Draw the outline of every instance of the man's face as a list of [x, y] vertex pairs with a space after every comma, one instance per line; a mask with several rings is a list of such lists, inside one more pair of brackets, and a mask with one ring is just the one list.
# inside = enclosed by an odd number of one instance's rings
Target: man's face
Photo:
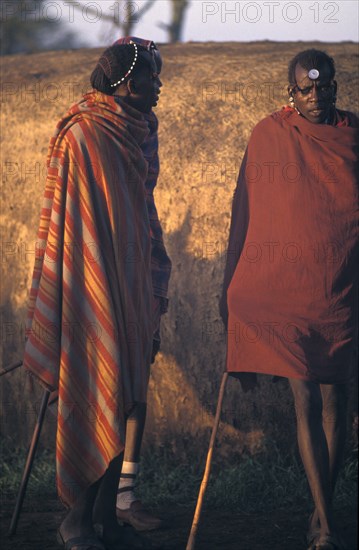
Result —
[[151, 109], [157, 105], [159, 99], [160, 89], [163, 86], [159, 76], [162, 66], [162, 61], [159, 52], [154, 53], [145, 51], [147, 52], [140, 52], [139, 55], [142, 59], [146, 61], [146, 65], [140, 70], [132, 80], [132, 89], [131, 102], [133, 106], [143, 113], [147, 113], [151, 111]]
[[312, 67], [318, 69], [319, 73], [319, 77], [315, 80], [310, 79], [308, 75], [308, 70], [298, 64], [295, 71], [296, 86], [289, 88], [294, 98], [296, 109], [309, 121], [315, 124], [323, 123], [329, 115], [333, 105], [333, 101], [336, 91], [336, 82], [330, 79], [331, 72], [328, 64], [324, 64], [319, 67]]

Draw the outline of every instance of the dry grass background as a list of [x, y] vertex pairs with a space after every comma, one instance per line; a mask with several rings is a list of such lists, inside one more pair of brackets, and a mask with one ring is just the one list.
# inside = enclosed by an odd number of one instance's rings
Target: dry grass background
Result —
[[[174, 264], [170, 290], [170, 310], [163, 323], [163, 348], [152, 370], [149, 394], [149, 414], [145, 438], [147, 449], [160, 446], [182, 455], [194, 449], [200, 458], [205, 453], [213, 418], [225, 356], [225, 340], [218, 312], [218, 303], [223, 273], [225, 248], [229, 229], [231, 201], [241, 160], [252, 129], [259, 120], [286, 103], [286, 67], [288, 60], [300, 50], [313, 46], [325, 49], [335, 57], [339, 87], [338, 107], [359, 113], [358, 90], [358, 46], [350, 43], [335, 44], [279, 43], [262, 42], [249, 44], [223, 43], [165, 45], [161, 48], [164, 60], [163, 77], [164, 85], [157, 113], [160, 121], [160, 145], [161, 171], [156, 194], [156, 200], [168, 250]], [[24, 344], [23, 325], [34, 257], [33, 253], [45, 176], [45, 159], [49, 140], [58, 119], [88, 86], [88, 78], [102, 50], [79, 50], [4, 57], [2, 61], [1, 165], [2, 169], [2, 328], [3, 366], [21, 358]], [[218, 456], [222, 459], [265, 448], [267, 439], [276, 439], [279, 446], [290, 448], [295, 445], [292, 401], [286, 383], [273, 384], [267, 377], [261, 377], [261, 388], [254, 394], [243, 394], [236, 380], [229, 380], [223, 410], [223, 420], [220, 430]], [[22, 370], [1, 378], [2, 430], [16, 441], [27, 442], [41, 392], [38, 388], [33, 388]], [[48, 420], [46, 443], [52, 439], [55, 423]]]

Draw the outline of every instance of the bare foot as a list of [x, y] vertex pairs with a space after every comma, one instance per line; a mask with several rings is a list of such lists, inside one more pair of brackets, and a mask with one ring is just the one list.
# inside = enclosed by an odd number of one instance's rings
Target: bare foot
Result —
[[344, 542], [338, 535], [332, 534], [326, 534], [324, 535], [320, 535], [317, 540], [313, 548], [315, 550], [347, 550], [346, 544]]
[[315, 547], [315, 543], [317, 540], [320, 534], [320, 524], [318, 514], [316, 509], [316, 507], [310, 516], [308, 521], [307, 542], [308, 546], [308, 550], [314, 549]]

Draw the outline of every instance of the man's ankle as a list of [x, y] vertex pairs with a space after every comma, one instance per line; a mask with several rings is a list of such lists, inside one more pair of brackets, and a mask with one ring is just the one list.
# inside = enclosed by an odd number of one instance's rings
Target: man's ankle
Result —
[[137, 476], [139, 469], [139, 463], [135, 462], [124, 461], [122, 466], [120, 479], [118, 488], [117, 495], [116, 507], [122, 510], [130, 509], [132, 503], [137, 500], [134, 493], [135, 484]]

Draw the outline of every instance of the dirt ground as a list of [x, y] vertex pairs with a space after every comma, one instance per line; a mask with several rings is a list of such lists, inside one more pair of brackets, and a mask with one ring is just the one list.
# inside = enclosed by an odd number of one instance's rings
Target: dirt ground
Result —
[[[210, 509], [203, 512], [196, 543], [196, 550], [210, 550], [214, 549], [233, 550], [305, 550], [305, 527], [308, 515], [308, 510], [294, 509], [280, 510], [266, 514], [246, 514], [242, 512]], [[0, 521], [1, 528], [0, 545], [2, 550], [56, 550], [60, 548], [56, 541], [56, 530], [64, 514], [61, 506], [56, 500], [43, 503], [43, 509], [37, 512], [31, 512], [29, 503], [20, 518], [16, 535], [10, 539], [7, 535], [14, 503], [10, 502], [2, 502]], [[165, 550], [185, 550], [193, 514], [193, 508], [173, 507], [156, 510], [166, 522], [162, 529], [147, 535], [154, 542], [162, 544]], [[342, 509], [337, 512], [339, 529], [348, 545], [348, 550], [357, 550], [358, 546], [356, 515], [356, 511], [351, 509]]]

